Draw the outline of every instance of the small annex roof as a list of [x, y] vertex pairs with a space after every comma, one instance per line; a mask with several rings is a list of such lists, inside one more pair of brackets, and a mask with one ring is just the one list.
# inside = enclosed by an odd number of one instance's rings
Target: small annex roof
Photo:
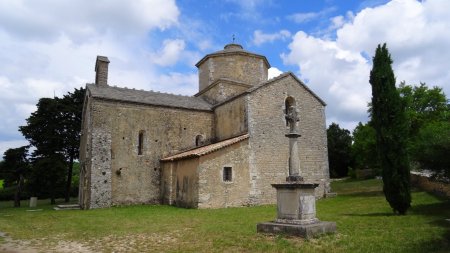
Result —
[[249, 133], [242, 135], [229, 139], [215, 143], [193, 149], [174, 155], [164, 158], [159, 161], [164, 162], [168, 162], [185, 159], [189, 158], [198, 157], [211, 153], [229, 146], [233, 144], [237, 143], [249, 138]]
[[124, 88], [114, 87], [109, 86], [105, 87], [99, 87], [94, 84], [87, 84], [86, 87], [92, 97], [100, 99], [132, 103], [160, 106], [168, 107], [189, 109], [205, 111], [212, 111], [212, 105], [202, 99], [197, 97], [177, 95], [165, 93]]
[[208, 58], [221, 56], [232, 55], [240, 55], [251, 56], [263, 59], [268, 69], [269, 68], [271, 67], [270, 64], [265, 56], [253, 53], [249, 51], [243, 49], [242, 45], [231, 43], [233, 44], [229, 44], [225, 45], [224, 49], [208, 54], [201, 59], [195, 66], [198, 67], [208, 59]]

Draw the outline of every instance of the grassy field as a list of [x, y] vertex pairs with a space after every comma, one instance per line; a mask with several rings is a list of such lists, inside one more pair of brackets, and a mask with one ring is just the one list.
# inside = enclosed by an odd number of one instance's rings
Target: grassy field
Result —
[[339, 194], [334, 198], [325, 199], [317, 201], [317, 215], [320, 220], [337, 222], [338, 233], [309, 240], [297, 238], [256, 234], [256, 223], [273, 220], [276, 214], [276, 206], [247, 207], [210, 210], [184, 209], [167, 206], [135, 206], [83, 211], [74, 210], [64, 211], [53, 211], [46, 201], [39, 204], [42, 211], [29, 212], [26, 207], [16, 209], [11, 207], [11, 202], [0, 202], [0, 231], [7, 233], [8, 241], [4, 238], [2, 243], [15, 243], [19, 245], [33, 245], [42, 250], [61, 249], [62, 245], [71, 245], [78, 252], [260, 252], [450, 252], [450, 222], [446, 221], [450, 216], [450, 201], [441, 199], [420, 191], [413, 192], [413, 205], [407, 216], [397, 216], [393, 215], [382, 193], [380, 180], [348, 181], [333, 182], [332, 188]]

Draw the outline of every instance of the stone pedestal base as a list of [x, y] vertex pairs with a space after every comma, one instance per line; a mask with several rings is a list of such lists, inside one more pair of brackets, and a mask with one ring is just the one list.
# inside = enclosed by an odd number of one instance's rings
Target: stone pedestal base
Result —
[[271, 184], [277, 191], [277, 218], [275, 221], [262, 223], [257, 224], [257, 232], [261, 233], [284, 234], [294, 236], [298, 236], [306, 238], [311, 238], [317, 235], [327, 233], [334, 233], [336, 230], [336, 223], [320, 221], [316, 218], [315, 199], [314, 189], [318, 186], [318, 184], [312, 183], [307, 183], [295, 180], [297, 176], [291, 176], [293, 180], [289, 182], [281, 184]]
[[303, 237], [309, 239], [321, 234], [332, 233], [336, 231], [336, 222], [317, 221], [319, 222], [308, 224], [294, 224], [273, 222], [269, 222], [261, 223], [257, 224], [257, 232], [261, 233], [280, 234]]

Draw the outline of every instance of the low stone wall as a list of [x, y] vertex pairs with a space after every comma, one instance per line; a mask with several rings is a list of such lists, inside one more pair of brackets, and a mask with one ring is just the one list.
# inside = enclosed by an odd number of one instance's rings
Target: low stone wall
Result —
[[419, 188], [425, 191], [436, 194], [443, 197], [450, 198], [450, 184], [445, 183], [436, 181], [434, 181], [428, 176], [412, 172], [411, 175], [411, 185]]

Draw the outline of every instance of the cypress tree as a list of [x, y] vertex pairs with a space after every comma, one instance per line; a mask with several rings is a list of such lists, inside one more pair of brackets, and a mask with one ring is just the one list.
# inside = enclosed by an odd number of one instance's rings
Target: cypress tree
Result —
[[410, 171], [407, 150], [408, 126], [404, 106], [395, 85], [396, 80], [391, 66], [392, 60], [385, 43], [383, 46], [378, 45], [373, 60], [373, 66], [370, 75], [370, 83], [372, 87], [372, 98], [371, 119], [376, 132], [377, 153], [382, 171], [383, 185], [383, 191], [386, 198], [395, 213], [404, 215], [409, 207], [411, 202], [410, 185]]

